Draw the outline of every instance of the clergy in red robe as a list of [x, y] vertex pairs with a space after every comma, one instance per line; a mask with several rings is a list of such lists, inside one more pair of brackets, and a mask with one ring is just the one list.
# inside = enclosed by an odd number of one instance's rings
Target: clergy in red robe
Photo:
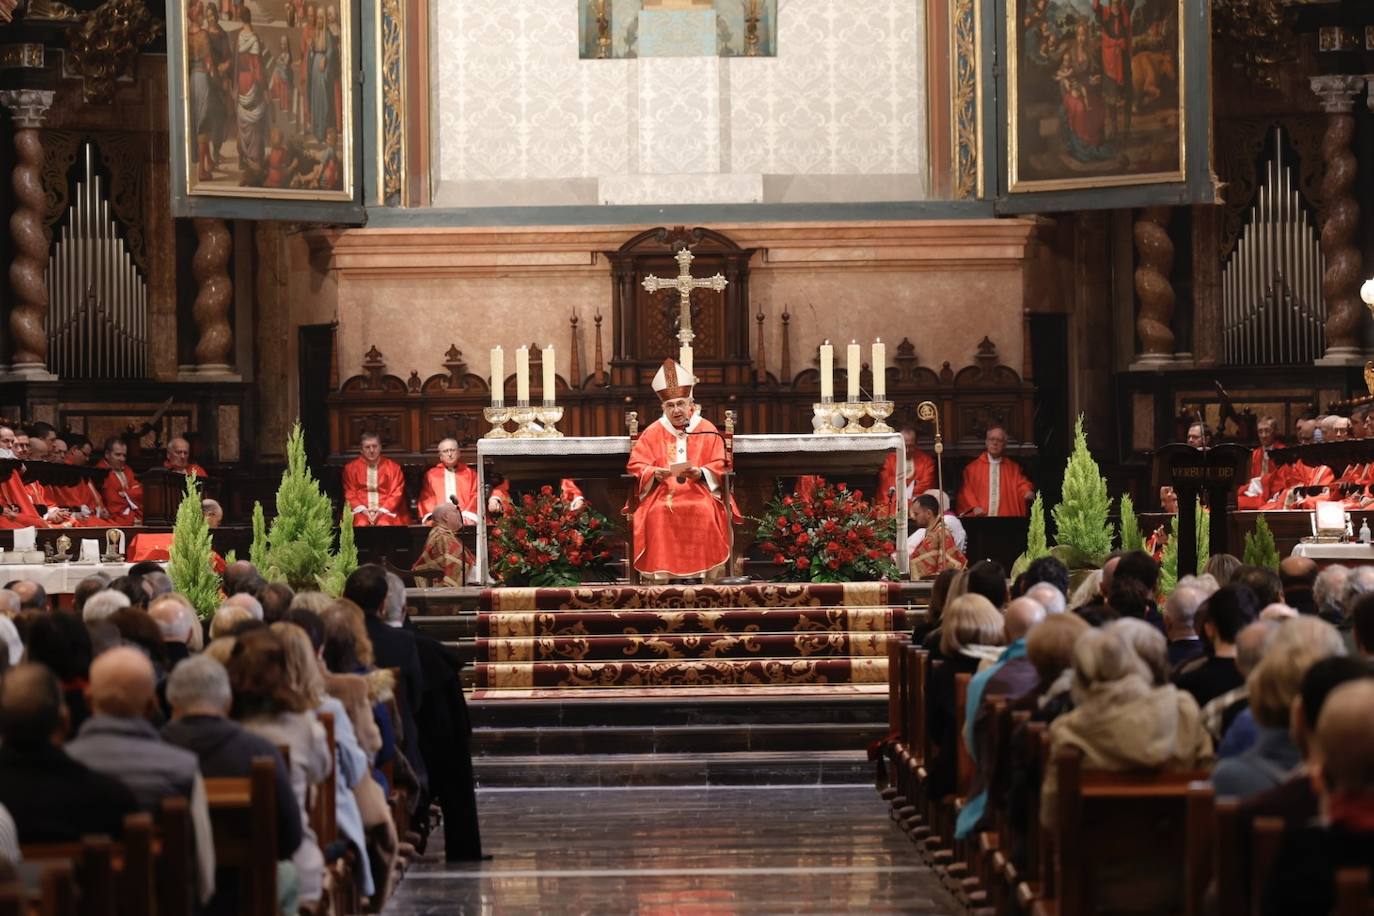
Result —
[[1005, 428], [995, 424], [988, 428], [985, 439], [986, 451], [964, 469], [962, 485], [957, 497], [956, 506], [959, 516], [1024, 517], [1036, 490], [1016, 462], [1004, 456], [1007, 439]]
[[418, 501], [417, 508], [422, 523], [429, 524], [437, 506], [446, 502], [458, 508], [461, 513], [461, 523], [475, 525], [478, 521], [477, 474], [472, 468], [459, 463], [459, 448], [456, 440], [449, 438], [441, 441], [438, 445], [439, 463], [426, 472]]
[[206, 478], [209, 474], [199, 465], [190, 461], [190, 446], [186, 439], [178, 437], [171, 440], [166, 447], [164, 468], [175, 473], [192, 474], [200, 478]]
[[[581, 487], [572, 479], [562, 477], [559, 481], [559, 498], [573, 511], [579, 511], [585, 504], [585, 497]], [[510, 498], [510, 480], [505, 480], [493, 487], [488, 504], [488, 513], [495, 514], [503, 511]]]
[[913, 580], [932, 579], [945, 569], [964, 569], [967, 564], [967, 558], [959, 549], [955, 536], [947, 525], [947, 520], [940, 510], [940, 503], [933, 495], [919, 494], [912, 503], [912, 517], [921, 528], [919, 540], [915, 535], [907, 542], [910, 553], [910, 573]]
[[931, 455], [917, 448], [917, 436], [914, 428], [906, 427], [900, 431], [905, 442], [906, 464], [905, 487], [899, 486], [896, 473], [896, 452], [889, 453], [879, 473], [875, 502], [881, 511], [888, 515], [896, 515], [898, 497], [905, 499], [908, 506], [914, 498], [927, 490], [937, 488], [937, 475], [935, 461]]
[[105, 459], [96, 466], [109, 468], [102, 490], [104, 507], [112, 523], [123, 525], [137, 525], [142, 523], [143, 501], [143, 487], [132, 470], [127, 465], [127, 445], [118, 437], [110, 437], [105, 444]]
[[32, 500], [30, 492], [22, 479], [21, 472], [16, 467], [0, 486], [0, 501], [6, 509], [5, 515], [16, 523], [16, 527], [49, 527], [44, 514], [38, 510]]
[[730, 520], [723, 500], [722, 477], [725, 471], [724, 445], [713, 424], [696, 413], [691, 376], [674, 361], [668, 358], [653, 379], [653, 388], [663, 405], [663, 415], [642, 433], [631, 452], [627, 471], [637, 479], [639, 501], [633, 516], [634, 568], [643, 575], [659, 578], [683, 578], [711, 576], [728, 561], [730, 552]]
[[405, 502], [404, 476], [400, 466], [390, 459], [382, 457], [380, 439], [375, 433], [364, 433], [360, 440], [360, 456], [344, 466], [342, 477], [345, 502], [352, 512], [355, 527], [384, 526], [401, 526], [409, 524], [409, 517]]
[[1284, 447], [1276, 438], [1276, 422], [1273, 417], [1265, 416], [1257, 423], [1258, 446], [1252, 450], [1248, 483], [1242, 485], [1237, 496], [1237, 504], [1239, 509], [1258, 509], [1268, 501], [1274, 494], [1277, 475], [1281, 469], [1271, 458], [1272, 450]]

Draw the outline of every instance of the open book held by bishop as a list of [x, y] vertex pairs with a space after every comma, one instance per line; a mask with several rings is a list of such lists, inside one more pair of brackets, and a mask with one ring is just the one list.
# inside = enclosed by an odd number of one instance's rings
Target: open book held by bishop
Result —
[[639, 501], [633, 520], [635, 554], [632, 565], [644, 576], [659, 578], [688, 578], [711, 575], [730, 558], [730, 532], [722, 485], [725, 463], [724, 443], [715, 426], [696, 411], [692, 378], [680, 365], [668, 358], [651, 383], [663, 406], [663, 415], [643, 432], [631, 452], [627, 471], [637, 479]]

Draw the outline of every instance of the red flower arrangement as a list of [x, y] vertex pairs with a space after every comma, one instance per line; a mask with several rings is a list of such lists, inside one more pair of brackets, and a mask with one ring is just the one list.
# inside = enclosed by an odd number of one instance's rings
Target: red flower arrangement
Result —
[[518, 502], [510, 501], [488, 529], [488, 556], [491, 575], [501, 585], [526, 584], [536, 587], [569, 587], [588, 580], [613, 579], [611, 539], [614, 532], [610, 520], [585, 504], [575, 512], [551, 486], [543, 486], [537, 495], [526, 493]]
[[836, 582], [898, 580], [899, 574], [894, 558], [896, 528], [895, 519], [880, 515], [872, 504], [864, 499], [861, 491], [851, 490], [843, 483], [826, 484], [817, 488], [809, 499], [796, 494], [775, 496], [758, 519], [757, 542], [764, 555], [782, 567], [784, 581]]

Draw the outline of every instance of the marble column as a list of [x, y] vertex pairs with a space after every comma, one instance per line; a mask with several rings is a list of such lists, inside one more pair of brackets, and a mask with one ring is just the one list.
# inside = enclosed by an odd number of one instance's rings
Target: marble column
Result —
[[192, 308], [198, 336], [194, 351], [194, 375], [197, 380], [239, 380], [231, 365], [233, 334], [230, 319], [234, 290], [228, 269], [233, 242], [229, 228], [223, 219], [197, 218], [193, 220], [198, 242], [192, 265], [193, 276], [197, 284], [197, 294]]
[[39, 130], [54, 98], [54, 92], [25, 89], [0, 91], [0, 104], [9, 110], [14, 120], [16, 160], [12, 180], [16, 206], [9, 222], [15, 252], [9, 273], [14, 297], [9, 323], [12, 340], [12, 375], [27, 379], [50, 380], [57, 378], [47, 370], [47, 340], [45, 327], [48, 310], [48, 294], [45, 277], [51, 239], [45, 223], [46, 201], [42, 183], [43, 150]]
[[1354, 191], [1357, 174], [1357, 161], [1351, 146], [1355, 130], [1354, 103], [1365, 87], [1364, 76], [1329, 75], [1311, 78], [1311, 86], [1327, 116], [1322, 152], [1325, 172], [1321, 187], [1323, 202], [1321, 248], [1326, 264], [1322, 285], [1327, 310], [1326, 331], [1326, 352], [1317, 364], [1342, 365], [1363, 363], [1362, 333], [1365, 312], [1358, 295], [1362, 280], [1362, 259], [1356, 237], [1359, 229], [1359, 206]]
[[1136, 331], [1141, 343], [1141, 352], [1134, 365], [1143, 368], [1173, 363], [1175, 351], [1175, 336], [1171, 327], [1175, 306], [1175, 293], [1170, 280], [1174, 264], [1175, 249], [1167, 230], [1172, 208], [1162, 206], [1141, 209], [1132, 228], [1137, 261], [1133, 284], [1140, 304], [1136, 319]]

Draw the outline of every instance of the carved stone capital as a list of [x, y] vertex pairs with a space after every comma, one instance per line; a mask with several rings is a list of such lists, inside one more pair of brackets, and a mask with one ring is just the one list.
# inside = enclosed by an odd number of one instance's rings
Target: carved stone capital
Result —
[[55, 93], [49, 90], [16, 89], [0, 91], [0, 103], [10, 111], [16, 126], [21, 129], [36, 129], [41, 127], [46, 114], [52, 104]]
[[1365, 89], [1366, 77], [1359, 75], [1324, 75], [1311, 78], [1310, 82], [1312, 90], [1319, 98], [1323, 111], [1329, 114], [1344, 114], [1352, 111], [1356, 99]]

